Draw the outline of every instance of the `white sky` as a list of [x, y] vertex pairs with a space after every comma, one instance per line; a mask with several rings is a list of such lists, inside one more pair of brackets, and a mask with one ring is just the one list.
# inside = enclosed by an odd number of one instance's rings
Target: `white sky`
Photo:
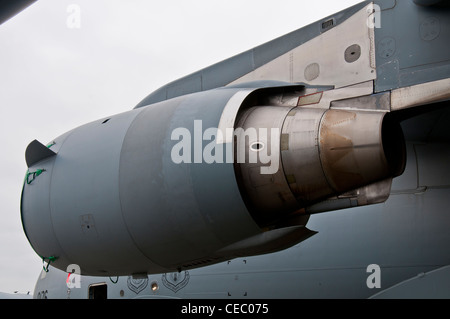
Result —
[[[32, 292], [43, 263], [32, 249], [23, 232], [20, 217], [20, 196], [26, 169], [24, 154], [27, 145], [34, 139], [46, 143], [69, 130], [83, 124], [131, 109], [147, 95], [167, 83], [316, 21], [359, 2], [361, 0], [225, 0], [168, 0], [164, 1], [134, 0], [38, 0], [35, 4], [0, 26], [0, 144], [3, 148], [0, 158], [0, 292]], [[69, 28], [67, 22], [73, 11], [67, 12], [70, 4], [76, 4], [80, 9], [80, 28]]]

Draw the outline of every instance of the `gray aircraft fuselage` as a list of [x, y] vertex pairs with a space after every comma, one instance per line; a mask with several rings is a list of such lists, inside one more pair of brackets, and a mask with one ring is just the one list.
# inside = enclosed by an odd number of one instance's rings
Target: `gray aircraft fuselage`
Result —
[[[27, 150], [28, 172], [22, 199], [22, 219], [29, 242], [44, 261], [62, 270], [71, 264], [80, 265], [83, 276], [72, 275], [73, 285], [66, 286], [67, 273], [52, 267], [39, 278], [34, 293], [35, 298], [303, 298], [432, 297], [450, 297], [448, 285], [450, 258], [450, 144], [450, 41], [450, 8], [444, 1], [382, 0], [362, 3], [275, 40], [168, 84], [148, 96], [131, 111], [93, 122], [64, 134], [47, 148], [35, 141]], [[254, 173], [259, 166], [209, 164], [202, 161], [177, 166], [170, 157], [175, 143], [169, 134], [181, 126], [194, 136], [198, 119], [204, 120], [204, 127], [244, 127], [253, 123], [281, 128], [280, 149], [282, 169], [267, 178]], [[367, 129], [356, 130], [356, 121], [367, 116]], [[401, 141], [392, 122], [401, 123], [405, 144]], [[370, 141], [376, 134], [380, 135], [380, 144]], [[292, 168], [293, 161], [299, 161], [301, 169]], [[251, 145], [269, 146], [265, 140]], [[337, 166], [350, 153], [351, 159]], [[222, 145], [232, 144], [225, 136]], [[379, 122], [379, 114], [389, 114]]]
[[[132, 277], [81, 277], [81, 288], [72, 288], [69, 293], [66, 284], [67, 273], [51, 268], [44, 279], [39, 280], [33, 297], [64, 298], [89, 298], [89, 285], [107, 283], [107, 298], [156, 298], [160, 297], [189, 298], [366, 298], [405, 280], [450, 264], [450, 234], [447, 230], [450, 223], [449, 207], [450, 203], [449, 171], [450, 151], [448, 144], [448, 126], [450, 122], [450, 107], [426, 115], [413, 118], [403, 123], [407, 147], [408, 162], [404, 174], [394, 180], [390, 197], [385, 203], [362, 207], [312, 215], [308, 223], [309, 228], [319, 233], [292, 248], [279, 252], [260, 256], [239, 258], [211, 266], [175, 273], [149, 275], [147, 285], [141, 291], [131, 284]], [[367, 281], [372, 272], [367, 269], [372, 263], [380, 266], [380, 288], [368, 288]], [[159, 288], [155, 291], [151, 290], [152, 284]], [[139, 284], [143, 279], [135, 279]]]

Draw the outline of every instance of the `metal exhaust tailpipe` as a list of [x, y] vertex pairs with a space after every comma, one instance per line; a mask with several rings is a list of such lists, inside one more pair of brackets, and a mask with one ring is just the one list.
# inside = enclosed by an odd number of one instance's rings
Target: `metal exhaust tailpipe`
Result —
[[[260, 168], [266, 166], [261, 160], [255, 163], [236, 163], [236, 172], [244, 199], [255, 220], [261, 225], [265, 225], [329, 198], [402, 174], [405, 167], [406, 152], [403, 134], [399, 123], [393, 119], [389, 113], [370, 111], [306, 108], [302, 107], [290, 108], [267, 106], [250, 108], [242, 113], [236, 126], [245, 130], [249, 128], [266, 128], [268, 133], [273, 128], [281, 128], [279, 148], [280, 159], [278, 172], [270, 175], [260, 173]], [[246, 142], [246, 149], [251, 152], [251, 146], [256, 143], [267, 144], [270, 139], [258, 140], [260, 136]]]

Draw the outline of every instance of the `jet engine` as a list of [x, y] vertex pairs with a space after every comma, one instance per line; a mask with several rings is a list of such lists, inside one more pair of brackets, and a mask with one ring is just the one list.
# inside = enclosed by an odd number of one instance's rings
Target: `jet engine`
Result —
[[[355, 106], [359, 101], [380, 100], [380, 96], [354, 94], [359, 90], [351, 88], [336, 90], [332, 88], [266, 82], [227, 87], [183, 96], [132, 110], [84, 125], [62, 135], [46, 146], [34, 140], [26, 149], [27, 172], [22, 193], [21, 210], [23, 227], [32, 246], [45, 262], [65, 271], [69, 264], [78, 264], [83, 275], [122, 275], [179, 271], [215, 263], [237, 257], [269, 253], [295, 245], [316, 233], [306, 227], [310, 214], [382, 202], [388, 198], [392, 178], [401, 174], [405, 165], [405, 149], [401, 127], [387, 109], [371, 110]], [[339, 103], [333, 105], [334, 96], [339, 96]]]

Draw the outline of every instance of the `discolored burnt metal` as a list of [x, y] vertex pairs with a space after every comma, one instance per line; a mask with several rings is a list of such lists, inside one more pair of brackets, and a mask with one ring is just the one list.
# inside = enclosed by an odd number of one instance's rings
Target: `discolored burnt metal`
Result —
[[[291, 107], [262, 106], [248, 109], [239, 114], [237, 124], [235, 130], [235, 159], [236, 170], [239, 176], [238, 182], [242, 184], [245, 190], [244, 195], [244, 199], [249, 207], [254, 219], [261, 225], [265, 225], [272, 222], [280, 217], [298, 209], [298, 204], [289, 187], [286, 181], [283, 170], [281, 167], [280, 150], [286, 142], [283, 142], [283, 138], [279, 136], [280, 129]], [[272, 155], [273, 162], [267, 163], [262, 159], [265, 154]], [[264, 168], [268, 168], [269, 165], [276, 165], [272, 173], [268, 174], [264, 173]], [[256, 149], [251, 146], [258, 144], [266, 146], [264, 148]], [[271, 135], [271, 129], [275, 129], [278, 135], [273, 137]], [[276, 145], [271, 145], [276, 137]], [[266, 130], [267, 134], [260, 130], [261, 128]]]
[[[401, 174], [405, 166], [405, 145], [401, 127], [388, 112], [348, 109], [330, 109], [299, 107], [290, 108], [265, 106], [251, 108], [239, 116], [238, 127], [246, 129], [251, 128], [281, 128], [279, 146], [280, 157], [279, 170], [272, 174], [261, 174], [260, 169], [264, 165], [259, 161], [255, 163], [236, 163], [240, 175], [239, 179], [253, 216], [262, 225], [267, 225], [275, 221], [290, 218], [312, 205], [333, 198], [348, 198], [350, 205], [365, 205], [379, 202], [387, 198], [392, 178]], [[257, 136], [252, 140], [246, 142], [245, 147], [249, 153], [254, 152], [250, 146], [257, 142], [271, 147], [267, 140]], [[341, 207], [341, 202], [329, 206]]]
[[325, 114], [321, 124], [319, 135], [320, 145], [320, 156], [323, 169], [329, 184], [333, 188], [336, 193], [341, 193], [385, 178], [389, 176], [390, 172], [389, 166], [383, 150], [382, 135], [382, 126], [384, 113], [378, 112], [363, 112], [340, 110], [330, 110]]

